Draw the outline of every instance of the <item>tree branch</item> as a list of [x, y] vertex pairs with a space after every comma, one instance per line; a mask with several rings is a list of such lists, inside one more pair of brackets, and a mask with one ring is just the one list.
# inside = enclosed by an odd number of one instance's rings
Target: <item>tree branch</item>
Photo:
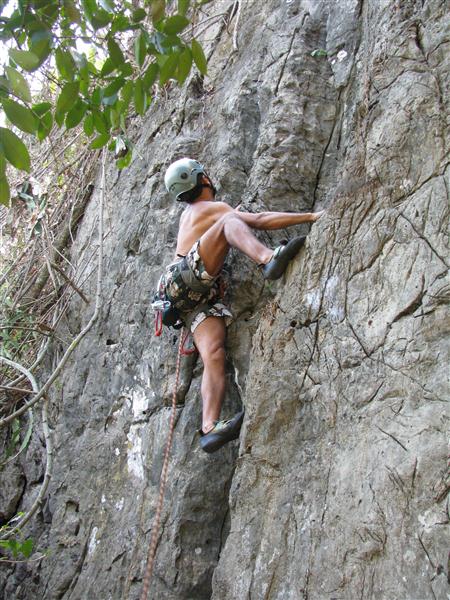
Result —
[[[25, 412], [44, 397], [51, 386], [57, 378], [66, 364], [73, 351], [90, 330], [96, 321], [99, 313], [101, 299], [103, 268], [103, 210], [105, 190], [105, 168], [106, 152], [103, 151], [102, 163], [101, 192], [99, 200], [99, 214], [98, 235], [99, 239], [98, 254], [97, 287], [94, 312], [88, 323], [84, 328], [69, 345], [59, 363], [45, 384], [32, 400], [10, 415], [0, 420], [0, 427], [4, 426]], [[0, 361], [7, 362], [9, 360], [0, 355]]]

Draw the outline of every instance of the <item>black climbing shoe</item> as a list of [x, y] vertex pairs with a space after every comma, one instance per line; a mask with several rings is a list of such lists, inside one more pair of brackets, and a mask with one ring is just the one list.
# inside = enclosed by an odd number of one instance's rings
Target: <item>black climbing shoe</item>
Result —
[[244, 415], [244, 410], [234, 416], [232, 419], [225, 421], [216, 421], [212, 430], [205, 434], [201, 433], [200, 445], [203, 450], [208, 453], [213, 453], [222, 447], [222, 446], [231, 441], [238, 438]]
[[291, 239], [287, 244], [276, 248], [270, 261], [262, 267], [263, 275], [265, 279], [274, 280], [279, 279], [285, 271], [289, 263], [297, 254], [305, 242], [306, 238], [305, 235]]

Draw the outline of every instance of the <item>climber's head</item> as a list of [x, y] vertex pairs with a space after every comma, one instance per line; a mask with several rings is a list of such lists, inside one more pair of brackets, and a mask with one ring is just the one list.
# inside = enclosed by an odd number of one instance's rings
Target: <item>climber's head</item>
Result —
[[194, 202], [197, 197], [201, 194], [203, 188], [210, 188], [215, 196], [216, 190], [204, 168], [198, 161], [188, 158], [182, 158], [171, 164], [167, 170], [164, 178], [165, 186], [172, 199], [189, 203]]

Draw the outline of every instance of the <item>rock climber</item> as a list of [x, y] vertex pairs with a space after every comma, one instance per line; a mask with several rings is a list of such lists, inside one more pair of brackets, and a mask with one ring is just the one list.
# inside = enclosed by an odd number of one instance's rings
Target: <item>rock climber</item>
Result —
[[317, 221], [324, 212], [308, 213], [266, 212], [256, 213], [244, 212], [216, 199], [216, 189], [204, 168], [198, 161], [188, 158], [183, 158], [170, 165], [165, 174], [165, 186], [171, 198], [187, 204], [180, 220], [175, 259], [166, 269], [163, 278], [166, 296], [178, 310], [185, 327], [192, 332], [195, 345], [202, 359], [204, 368], [201, 386], [202, 403], [202, 426], [200, 432], [200, 445], [205, 452], [212, 453], [228, 442], [238, 438], [244, 413], [240, 412], [229, 420], [219, 420], [225, 389], [225, 338], [226, 326], [232, 321], [232, 312], [223, 304], [220, 292], [220, 274], [230, 247], [237, 248], [260, 266], [264, 278], [271, 280], [280, 278], [305, 241], [305, 237], [295, 237], [286, 244], [273, 249], [266, 247], [253, 234], [252, 229], [273, 230], [304, 223]]

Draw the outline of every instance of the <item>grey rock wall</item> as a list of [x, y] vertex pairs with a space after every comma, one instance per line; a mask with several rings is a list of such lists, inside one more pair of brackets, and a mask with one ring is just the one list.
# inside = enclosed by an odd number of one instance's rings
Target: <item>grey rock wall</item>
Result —
[[[449, 197], [448, 136], [449, 36], [448, 3], [435, 0], [267, 0], [246, 0], [241, 6], [237, 53], [222, 22], [206, 32], [210, 74], [203, 81], [193, 76], [183, 91], [173, 89], [145, 120], [130, 125], [137, 152], [130, 168], [122, 172], [107, 166], [105, 270], [101, 319], [79, 347], [51, 396], [56, 465], [45, 508], [30, 528], [30, 534], [52, 553], [38, 565], [20, 565], [0, 575], [5, 598], [79, 600], [138, 599], [156, 501], [175, 370], [177, 335], [166, 332], [162, 341], [153, 338], [149, 300], [162, 267], [173, 256], [180, 207], [170, 203], [163, 189], [162, 174], [171, 160], [187, 154], [202, 159], [219, 188], [222, 199], [250, 210], [328, 210], [312, 228], [306, 245], [281, 283], [267, 285], [251, 262], [234, 252], [230, 255], [232, 304], [236, 319], [228, 333], [228, 392], [223, 412], [226, 417], [245, 405], [246, 415], [240, 441], [209, 457], [198, 449], [201, 364], [185, 360], [152, 597], [164, 600], [439, 599], [448, 597], [449, 485], [445, 459], [448, 424], [448, 201]], [[96, 243], [97, 186], [72, 251], [74, 262], [86, 270], [85, 292], [94, 298], [96, 265], [90, 258]], [[34, 439], [22, 468], [11, 473], [25, 490], [10, 489], [0, 495], [12, 510], [30, 506], [39, 478], [40, 439]], [[61, 334], [77, 332], [92, 312], [75, 299]], [[261, 233], [261, 239], [271, 245], [295, 231]], [[229, 9], [234, 2], [217, 0], [207, 7], [211, 15]], [[321, 48], [327, 56], [310, 55]]]

